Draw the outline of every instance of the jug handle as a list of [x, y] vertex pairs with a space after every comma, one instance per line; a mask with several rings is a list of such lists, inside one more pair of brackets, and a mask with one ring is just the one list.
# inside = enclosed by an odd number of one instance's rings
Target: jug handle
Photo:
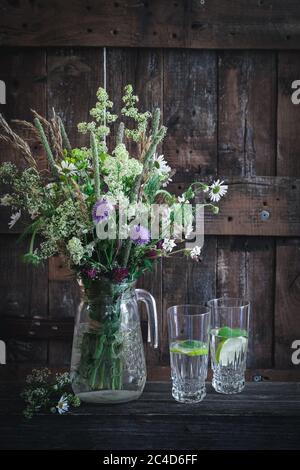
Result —
[[137, 300], [142, 302], [145, 304], [148, 318], [148, 342], [151, 342], [154, 348], [158, 348], [158, 324], [157, 313], [156, 302], [153, 296], [147, 291], [143, 289], [135, 289]]

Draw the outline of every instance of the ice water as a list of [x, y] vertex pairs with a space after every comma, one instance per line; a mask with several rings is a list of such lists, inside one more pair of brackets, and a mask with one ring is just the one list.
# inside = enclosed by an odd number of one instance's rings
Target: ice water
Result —
[[227, 394], [238, 393], [243, 390], [245, 384], [245, 380], [244, 376], [246, 367], [246, 361], [248, 342], [247, 331], [225, 326], [221, 328], [216, 328], [211, 330], [211, 343], [210, 347], [212, 368], [214, 373], [213, 376], [212, 384], [216, 391]]
[[173, 386], [172, 387], [172, 394], [175, 400], [186, 403], [193, 402], [199, 402], [206, 396], [205, 385], [205, 381], [207, 377], [208, 355], [208, 345], [199, 341], [193, 340], [179, 340], [171, 343], [170, 346], [171, 373]]

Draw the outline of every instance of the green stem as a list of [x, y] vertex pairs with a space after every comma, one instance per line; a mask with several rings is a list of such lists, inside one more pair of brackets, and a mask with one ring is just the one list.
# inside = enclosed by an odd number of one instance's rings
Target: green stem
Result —
[[100, 198], [100, 177], [99, 162], [98, 147], [97, 142], [95, 136], [93, 132], [91, 132], [90, 138], [91, 142], [91, 146], [93, 158], [94, 173], [95, 185], [95, 193], [97, 200]]
[[191, 189], [194, 186], [200, 186], [200, 190], [201, 188], [202, 190], [207, 188], [209, 186], [205, 183], [197, 182], [195, 182], [191, 184], [190, 187]]
[[188, 250], [185, 248], [182, 249], [178, 250], [172, 252], [167, 255], [167, 257], [169, 257], [175, 254], [186, 251]]
[[111, 263], [110, 259], [107, 253], [106, 248], [104, 251], [107, 262], [110, 268]]
[[37, 232], [37, 228], [33, 233], [31, 239], [29, 250], [30, 254], [33, 254], [34, 243]]
[[172, 203], [174, 199], [174, 195], [173, 197], [168, 191], [161, 189], [157, 191], [156, 190], [155, 197], [160, 194], [161, 194], [167, 197], [167, 199], [169, 199]]

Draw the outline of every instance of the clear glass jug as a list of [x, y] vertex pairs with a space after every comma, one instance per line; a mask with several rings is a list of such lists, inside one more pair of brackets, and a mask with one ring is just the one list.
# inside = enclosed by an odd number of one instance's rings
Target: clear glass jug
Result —
[[142, 394], [146, 380], [146, 368], [140, 321], [138, 302], [141, 301], [145, 303], [148, 316], [148, 339], [156, 349], [158, 344], [157, 314], [155, 301], [151, 294], [144, 290], [135, 288], [135, 283], [129, 283], [115, 284], [106, 279], [94, 281], [88, 285], [81, 284], [82, 298], [76, 317], [71, 364], [71, 376], [73, 392], [84, 402], [101, 403], [121, 403], [137, 399]]

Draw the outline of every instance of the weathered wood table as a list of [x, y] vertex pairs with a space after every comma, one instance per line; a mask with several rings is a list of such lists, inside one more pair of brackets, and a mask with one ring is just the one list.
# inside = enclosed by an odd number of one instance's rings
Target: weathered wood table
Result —
[[176, 403], [171, 397], [169, 383], [148, 383], [144, 393], [138, 401], [126, 404], [110, 406], [104, 405], [84, 405], [67, 415], [40, 415], [29, 421], [21, 417], [22, 404], [18, 388], [7, 384], [0, 384], [0, 449], [99, 449], [112, 450], [190, 449], [194, 450], [209, 449], [300, 449], [300, 383], [262, 383], [248, 383], [243, 393], [233, 396], [226, 396], [215, 393], [209, 384], [207, 397], [202, 403], [195, 405], [185, 405]]

